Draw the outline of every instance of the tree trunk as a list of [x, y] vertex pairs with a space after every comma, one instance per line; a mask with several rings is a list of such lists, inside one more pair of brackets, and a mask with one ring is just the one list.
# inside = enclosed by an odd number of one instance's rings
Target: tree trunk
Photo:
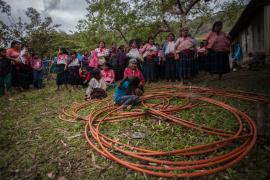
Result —
[[116, 29], [120, 34], [122, 38], [123, 38], [126, 43], [128, 43], [128, 42], [125, 36], [120, 29], [116, 28]]

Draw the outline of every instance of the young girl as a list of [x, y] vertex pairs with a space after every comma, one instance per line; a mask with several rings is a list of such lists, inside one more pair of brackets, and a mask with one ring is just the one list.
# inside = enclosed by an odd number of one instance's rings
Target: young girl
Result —
[[205, 45], [206, 44], [205, 41], [203, 41], [200, 43], [200, 47], [197, 49], [198, 61], [198, 67], [199, 71], [207, 70], [206, 69], [206, 65], [207, 55], [207, 51]]
[[101, 75], [104, 80], [105, 81], [107, 86], [110, 87], [114, 88], [116, 86], [114, 82], [115, 82], [115, 74], [114, 72], [110, 67], [109, 63], [105, 63], [102, 68], [104, 69], [101, 71]]
[[75, 51], [71, 53], [69, 62], [68, 63], [68, 68], [69, 76], [68, 80], [69, 84], [74, 88], [72, 89], [78, 88], [78, 86], [80, 83], [81, 82], [80, 79], [79, 75], [80, 63], [77, 57], [77, 53]]
[[31, 61], [31, 66], [33, 69], [33, 80], [34, 88], [40, 89], [41, 87], [42, 89], [43, 83], [42, 85], [43, 77], [43, 63], [41, 59], [39, 58], [38, 57], [38, 56], [33, 54], [32, 57], [33, 57]]
[[115, 92], [115, 104], [124, 106], [124, 108], [131, 108], [132, 105], [134, 105], [139, 102], [139, 96], [140, 96], [144, 93], [138, 88], [140, 81], [140, 79], [136, 77], [132, 77], [130, 78], [125, 78], [120, 84], [117, 88]]
[[86, 91], [85, 99], [87, 100], [96, 99], [101, 99], [107, 97], [106, 90], [106, 85], [105, 81], [101, 78], [101, 73], [99, 69], [94, 69], [92, 72], [92, 77], [88, 85], [88, 87]]
[[129, 63], [129, 67], [126, 68], [124, 72], [124, 79], [130, 77], [135, 77], [139, 78], [140, 81], [139, 86], [143, 91], [143, 87], [145, 82], [144, 77], [141, 71], [138, 69], [137, 64], [137, 60], [135, 59], [130, 59]]

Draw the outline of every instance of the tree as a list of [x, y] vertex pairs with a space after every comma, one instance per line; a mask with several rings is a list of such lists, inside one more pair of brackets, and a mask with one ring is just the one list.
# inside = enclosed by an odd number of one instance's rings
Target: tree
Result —
[[1, 37], [1, 46], [7, 46], [12, 40], [17, 39], [21, 41], [32, 49], [32, 51], [38, 54], [42, 57], [49, 51], [50, 51], [52, 38], [56, 31], [56, 28], [60, 26], [59, 24], [53, 24], [53, 21], [51, 17], [46, 17], [42, 20], [40, 13], [35, 9], [31, 7], [27, 8], [26, 13], [25, 11], [26, 17], [31, 21], [23, 21], [21, 17], [16, 20], [11, 13], [11, 9], [10, 5], [5, 2], [0, 0], [0, 5], [1, 13], [6, 15], [7, 19], [8, 17], [9, 24], [6, 24], [2, 21], [0, 21], [1, 29], [0, 33]]

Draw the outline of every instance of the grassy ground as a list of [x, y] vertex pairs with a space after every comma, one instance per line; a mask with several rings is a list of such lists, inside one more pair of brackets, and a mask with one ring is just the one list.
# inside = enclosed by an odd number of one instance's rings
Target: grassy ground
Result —
[[[77, 102], [83, 101], [84, 90], [82, 89], [71, 93], [66, 90], [62, 92], [55, 92], [56, 88], [53, 81], [47, 81], [45, 89], [37, 90], [31, 90], [13, 95], [9, 98], [1, 97], [0, 102], [0, 179], [40, 179], [64, 177], [70, 179], [158, 179], [158, 178], [134, 172], [125, 168], [102, 157], [98, 154], [92, 151], [87, 144], [82, 134], [84, 126], [84, 122], [79, 122], [74, 124], [65, 122], [58, 119], [58, 112], [63, 105], [67, 105]], [[105, 124], [102, 131], [110, 136], [121, 139], [121, 141], [142, 147], [150, 147], [154, 149], [170, 150], [176, 148], [181, 148], [205, 142], [210, 142], [218, 138], [213, 136], [202, 136], [196, 132], [177, 126], [167, 122], [159, 122], [150, 118], [145, 119], [147, 120], [127, 121], [110, 124]], [[268, 131], [265, 137], [260, 138], [251, 153], [240, 163], [232, 168], [214, 175], [201, 178], [202, 179], [268, 179], [270, 170], [270, 143], [269, 145], [270, 132]], [[227, 89], [236, 89], [255, 92], [270, 93], [270, 69], [266, 68], [259, 71], [245, 71], [232, 73], [224, 76], [222, 81], [203, 75], [194, 80], [194, 84], [200, 86], [205, 86], [222, 88]], [[231, 131], [237, 126], [230, 120], [232, 117], [221, 110], [216, 109], [200, 109], [199, 108], [177, 114], [184, 118], [188, 118], [213, 127], [222, 127]], [[245, 103], [234, 100], [230, 100], [227, 102], [248, 113], [252, 118], [256, 119], [256, 114], [254, 110], [254, 104]], [[144, 132], [146, 136], [143, 140], [133, 140], [130, 136], [130, 132], [137, 131]], [[270, 119], [268, 115], [266, 129], [270, 128]], [[151, 84], [147, 86], [151, 89]]]

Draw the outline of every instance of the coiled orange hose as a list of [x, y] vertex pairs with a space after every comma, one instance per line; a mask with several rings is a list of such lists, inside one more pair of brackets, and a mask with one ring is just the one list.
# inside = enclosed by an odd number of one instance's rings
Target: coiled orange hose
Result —
[[[269, 102], [268, 95], [250, 93], [239, 91], [228, 91], [217, 89], [205, 88], [190, 86], [171, 86], [165, 85], [153, 87], [141, 98], [141, 108], [136, 108], [129, 112], [120, 111], [121, 107], [116, 107], [109, 98], [101, 101], [74, 104], [70, 109], [72, 114], [67, 113], [67, 107], [62, 109], [60, 116], [61, 120], [67, 120], [75, 123], [77, 118], [87, 122], [84, 133], [87, 143], [95, 150], [102, 155], [126, 167], [136, 171], [162, 177], [197, 177], [212, 174], [233, 166], [243, 159], [250, 151], [255, 144], [257, 136], [257, 131], [256, 126], [250, 117], [238, 109], [223, 102], [214, 99], [209, 97], [218, 96], [229, 98], [235, 98], [241, 100], [254, 102], [258, 101]], [[211, 134], [221, 138], [213, 142], [194, 146], [187, 148], [170, 151], [161, 151], [141, 148], [132, 146], [110, 138], [99, 131], [105, 122], [111, 123], [115, 122], [145, 117], [146, 115], [164, 120], [168, 120], [178, 125], [196, 130], [202, 133]], [[234, 132], [216, 128], [212, 128], [189, 121], [176, 116], [175, 113], [196, 107], [202, 105], [199, 102], [210, 104], [225, 109], [233, 115], [238, 124], [238, 130]], [[185, 105], [170, 105], [171, 98], [190, 100]], [[94, 104], [99, 108], [92, 108], [87, 116], [81, 116], [77, 113], [83, 109]], [[232, 150], [213, 156], [206, 156], [220, 150], [229, 146]], [[170, 156], [185, 157], [191, 157], [190, 160], [178, 160], [172, 161]], [[147, 103], [152, 99], [158, 99], [160, 103]], [[249, 126], [244, 128], [244, 123]]]

